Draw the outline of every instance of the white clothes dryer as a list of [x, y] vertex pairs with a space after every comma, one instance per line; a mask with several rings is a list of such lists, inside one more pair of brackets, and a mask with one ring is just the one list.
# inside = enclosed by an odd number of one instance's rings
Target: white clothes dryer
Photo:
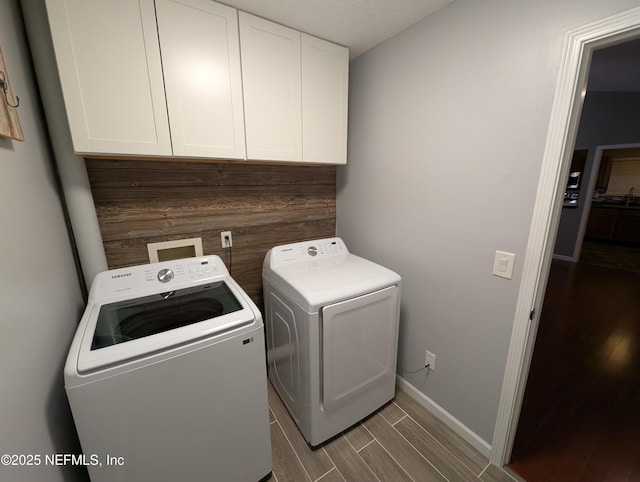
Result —
[[89, 472], [92, 481], [221, 481], [256, 482], [271, 473], [271, 454], [263, 326], [261, 314], [253, 302], [231, 277], [219, 256], [209, 256], [171, 261], [106, 271], [97, 275], [91, 287], [87, 306], [71, 346], [65, 366], [65, 387]]
[[273, 247], [266, 255], [263, 266], [263, 281], [267, 343], [268, 375], [270, 380], [304, 437], [311, 446], [316, 446], [353, 425], [394, 398], [400, 303], [400, 276], [391, 270], [350, 253], [341, 239], [336, 237]]

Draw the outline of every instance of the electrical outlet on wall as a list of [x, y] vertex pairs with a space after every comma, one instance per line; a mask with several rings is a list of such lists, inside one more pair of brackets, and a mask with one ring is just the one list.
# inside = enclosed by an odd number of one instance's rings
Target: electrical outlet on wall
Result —
[[233, 243], [232, 242], [232, 236], [231, 231], [224, 231], [220, 233], [221, 237], [221, 244], [223, 248], [231, 248]]
[[425, 367], [427, 367], [431, 370], [435, 370], [436, 355], [427, 350], [426, 352], [425, 359]]

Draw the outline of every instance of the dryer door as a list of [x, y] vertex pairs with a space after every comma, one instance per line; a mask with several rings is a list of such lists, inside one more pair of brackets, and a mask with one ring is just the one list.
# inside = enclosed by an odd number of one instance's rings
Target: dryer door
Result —
[[398, 299], [398, 290], [395, 285], [387, 288], [355, 298], [327, 306], [322, 309], [322, 401], [326, 411], [338, 406], [364, 391], [373, 390], [394, 375], [397, 349], [398, 315], [397, 303]]

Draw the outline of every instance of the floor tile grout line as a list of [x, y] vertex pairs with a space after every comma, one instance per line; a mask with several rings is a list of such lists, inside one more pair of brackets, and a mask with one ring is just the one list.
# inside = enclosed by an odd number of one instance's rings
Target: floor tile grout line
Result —
[[[349, 439], [349, 438], [345, 436], [345, 439], [349, 446], [357, 453], [360, 451], [356, 449]], [[374, 441], [375, 441], [375, 437], [372, 436], [373, 440], [372, 440], [363, 446], [360, 450]], [[357, 426], [361, 427], [366, 430], [366, 429], [362, 423], [363, 422], [358, 422]], [[342, 433], [345, 435], [349, 431]]]
[[367, 447], [373, 443], [376, 442], [380, 443], [374, 436], [372, 440], [368, 442], [363, 446], [359, 449], [357, 451], [354, 447], [355, 452], [359, 454], [359, 452]]
[[346, 480], [342, 474], [340, 472], [338, 468], [334, 465], [331, 469], [314, 481], [312, 482], [320, 482], [322, 478], [324, 478], [326, 475], [335, 470], [338, 474], [342, 480], [346, 482]]
[[392, 424], [393, 423], [387, 422], [393, 427], [395, 427], [396, 424], [403, 420], [407, 417], [408, 417], [408, 414], [404, 413], [406, 414], [403, 416]]
[[325, 445], [326, 444], [322, 444], [321, 449], [325, 454], [333, 465], [332, 469], [331, 469], [320, 477], [320, 478], [315, 480], [315, 482], [326, 475], [329, 472], [335, 468], [340, 475], [343, 480], [346, 480], [329, 454], [326, 450]]
[[[360, 458], [366, 466], [367, 466], [378, 482], [381, 482], [377, 475], [369, 465], [360, 454], [358, 450], [356, 450], [352, 443], [349, 441], [348, 437], [345, 437], [345, 439], [348, 444], [351, 448]], [[378, 442], [380, 446], [381, 445], [377, 439], [371, 433], [372, 439], [372, 440], [359, 450], [365, 449], [364, 448], [374, 442]], [[359, 425], [363, 427], [366, 431], [366, 427], [360, 422]]]
[[[368, 445], [374, 441], [378, 443], [380, 446], [389, 456], [400, 468], [409, 478], [411, 481], [416, 482], [414, 478], [409, 474], [405, 468], [386, 448], [371, 432], [363, 423], [363, 426], [372, 437], [374, 439]], [[358, 451], [358, 454], [363, 461], [364, 460]], [[384, 417], [382, 417], [384, 421], [388, 423]], [[376, 413], [379, 415], [381, 412]]]
[[406, 415], [408, 415], [408, 412], [401, 407], [397, 402], [396, 403], [395, 397], [392, 401], [393, 404], [401, 411]]
[[278, 417], [276, 415], [275, 411], [272, 409], [271, 404], [272, 403], [268, 403], [269, 412], [273, 417], [274, 421], [279, 422]]
[[[447, 481], [449, 482], [449, 479], [425, 456], [398, 430], [394, 426], [390, 424], [388, 420], [380, 413], [382, 417], [390, 426], [394, 430], [429, 464]], [[456, 460], [460, 461], [456, 456], [452, 454]], [[429, 436], [433, 437], [430, 433]], [[470, 470], [470, 472], [474, 472]]]
[[[467, 468], [470, 472], [475, 474], [475, 471], [472, 469], [462, 460], [456, 455], [447, 448], [447, 446], [442, 443], [426, 428], [415, 419], [409, 414], [406, 415], [411, 420], [427, 434], [439, 445], [450, 454], [462, 465]], [[477, 476], [479, 477], [479, 473]]]
[[338, 470], [336, 465], [331, 458], [325, 448], [323, 444], [321, 448], [325, 454], [331, 462], [333, 465], [334, 466], [320, 476], [315, 480], [317, 481], [325, 476], [334, 469]]
[[394, 425], [405, 418], [408, 414], [404, 409], [397, 404], [395, 398], [391, 400], [391, 402], [394, 406], [404, 414], [402, 417], [392, 424], [389, 421], [388, 423], [393, 426]]
[[[348, 482], [347, 479], [342, 473], [335, 462], [326, 450], [324, 446], [322, 448], [329, 459], [334, 465], [334, 467], [340, 475], [344, 481]], [[366, 463], [363, 459], [363, 461], [366, 466], [367, 466], [378, 482], [381, 482], [376, 475]], [[353, 450], [353, 446], [350, 443], [346, 437], [344, 439], [351, 447]]]
[[296, 458], [300, 464], [309, 481], [313, 480], [301, 460], [299, 455], [291, 442], [289, 437], [286, 432], [283, 428], [281, 424], [278, 421], [278, 424], [286, 439], [294, 454]]

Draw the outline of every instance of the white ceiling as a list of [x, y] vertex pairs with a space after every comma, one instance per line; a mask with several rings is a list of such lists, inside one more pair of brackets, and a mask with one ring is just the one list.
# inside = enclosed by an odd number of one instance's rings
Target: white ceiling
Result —
[[344, 46], [350, 48], [350, 58], [354, 58], [450, 3], [453, 0], [222, 0], [223, 3], [238, 9]]

